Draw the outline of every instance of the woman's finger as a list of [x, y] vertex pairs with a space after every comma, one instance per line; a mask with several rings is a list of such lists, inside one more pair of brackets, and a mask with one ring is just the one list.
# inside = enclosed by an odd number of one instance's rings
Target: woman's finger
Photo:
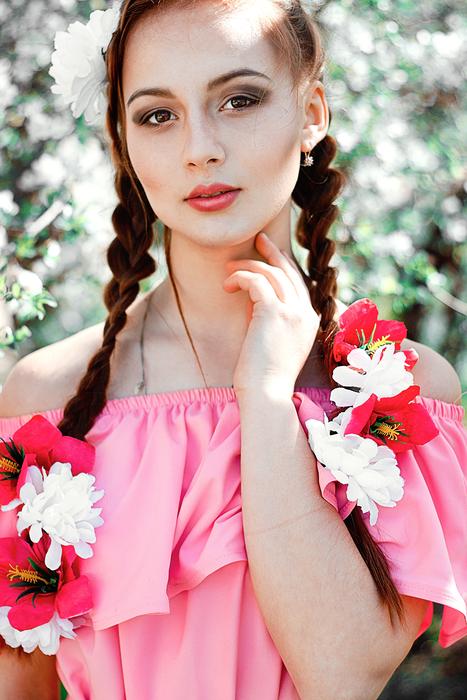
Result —
[[272, 286], [278, 298], [284, 303], [293, 303], [296, 299], [296, 290], [290, 279], [283, 269], [268, 264], [262, 261], [247, 259], [241, 259], [227, 262], [226, 267], [229, 271], [240, 270], [245, 270], [264, 275]]
[[280, 250], [272, 240], [262, 232], [256, 236], [256, 244], [258, 249], [261, 254], [270, 264], [280, 268], [285, 272], [294, 287], [297, 294], [304, 300], [309, 301], [309, 291], [306, 285], [303, 277], [303, 273], [298, 266], [284, 251]]
[[224, 280], [223, 286], [227, 292], [234, 292], [240, 289], [248, 292], [252, 303], [262, 302], [268, 305], [272, 305], [277, 304], [277, 294], [267, 279], [260, 273], [256, 273], [242, 270], [238, 270]]

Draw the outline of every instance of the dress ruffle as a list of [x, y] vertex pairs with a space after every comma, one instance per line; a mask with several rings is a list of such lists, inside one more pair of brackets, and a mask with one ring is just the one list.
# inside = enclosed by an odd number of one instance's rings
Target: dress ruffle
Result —
[[[242, 524], [240, 477], [240, 431], [239, 408], [232, 387], [213, 387], [109, 400], [86, 439], [96, 446], [95, 485], [106, 492], [100, 503], [104, 524], [99, 528], [92, 558], [80, 562], [81, 572], [89, 578], [94, 605], [86, 623], [97, 632], [147, 614], [170, 614], [172, 598], [199, 585], [206, 577], [230, 563], [247, 561]], [[381, 507], [377, 524], [370, 528], [367, 515], [363, 517], [374, 539], [379, 542], [388, 560], [394, 581], [400, 592], [432, 602], [418, 634], [430, 627], [434, 602], [445, 605], [438, 643], [446, 647], [467, 634], [467, 497], [466, 492], [467, 446], [462, 407], [419, 396], [440, 431], [436, 439], [397, 457], [405, 485], [404, 496], [394, 509]], [[303, 429], [308, 418], [320, 419], [334, 408], [327, 389], [305, 388], [295, 391], [293, 399]], [[355, 506], [345, 498], [346, 486], [339, 483], [318, 463], [321, 494], [345, 519]], [[33, 414], [0, 420], [0, 435], [6, 439]], [[15, 513], [0, 513], [0, 536], [15, 534]], [[59, 422], [63, 409], [42, 412], [54, 425]]]
[[[425, 407], [439, 431], [436, 437], [424, 445], [415, 446], [413, 450], [395, 455], [404, 481], [404, 496], [395, 507], [379, 507], [378, 519], [374, 527], [369, 524], [369, 513], [363, 514], [363, 519], [374, 540], [379, 544], [387, 560], [393, 581], [399, 593], [427, 600], [430, 604], [417, 634], [417, 638], [431, 626], [435, 602], [444, 606], [438, 639], [440, 646], [447, 647], [467, 635], [467, 433], [463, 425], [464, 408], [429, 397], [417, 397], [416, 401]], [[320, 465], [320, 486], [325, 485], [324, 494], [345, 519], [355, 506], [355, 502], [348, 502], [346, 496], [347, 486], [335, 480], [331, 473]], [[299, 409], [299, 416], [308, 418], [310, 400], [307, 395]]]

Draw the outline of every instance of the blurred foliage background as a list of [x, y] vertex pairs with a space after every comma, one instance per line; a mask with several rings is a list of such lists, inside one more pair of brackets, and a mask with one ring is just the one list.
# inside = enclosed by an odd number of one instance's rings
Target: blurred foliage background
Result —
[[[308, 1], [321, 28], [328, 56], [325, 88], [333, 116], [330, 130], [340, 149], [335, 164], [347, 174], [348, 186], [338, 202], [342, 213], [331, 234], [339, 245], [333, 264], [339, 268], [340, 298], [347, 304], [366, 295], [377, 303], [382, 317], [403, 320], [410, 338], [425, 343], [445, 356], [457, 370], [464, 388], [467, 377], [465, 270], [467, 233], [465, 136], [467, 124], [465, 69], [467, 62], [467, 20], [465, 0], [415, 2], [410, 0]], [[48, 74], [54, 34], [76, 19], [87, 20], [92, 9], [106, 9], [111, 3], [68, 0], [0, 0], [0, 349], [0, 384], [19, 357], [106, 318], [100, 292], [110, 275], [104, 254], [113, 236], [110, 219], [116, 197], [102, 124], [90, 128], [81, 117], [78, 121], [50, 90], [52, 79]], [[456, 700], [464, 697], [467, 684], [467, 645], [462, 641], [445, 650], [436, 644], [441, 612], [437, 606], [433, 625], [418, 641], [381, 696], [385, 699]], [[155, 247], [153, 253], [160, 266], [155, 278], [144, 281], [144, 291], [166, 272], [162, 252]], [[295, 245], [295, 254], [302, 259], [302, 251]]]

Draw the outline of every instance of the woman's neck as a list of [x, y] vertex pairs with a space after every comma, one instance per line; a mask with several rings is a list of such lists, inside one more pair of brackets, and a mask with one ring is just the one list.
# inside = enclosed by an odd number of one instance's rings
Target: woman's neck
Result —
[[[170, 266], [184, 316], [190, 331], [201, 337], [211, 337], [220, 333], [227, 333], [231, 338], [244, 337], [247, 328], [248, 292], [241, 290], [234, 293], [225, 291], [223, 284], [229, 273], [225, 266], [227, 261], [248, 259], [266, 262], [255, 246], [255, 236], [235, 245], [220, 245], [218, 241], [212, 245], [201, 245], [194, 239], [172, 232], [170, 239]], [[284, 207], [284, 212], [274, 220], [274, 225], [265, 229], [268, 235], [278, 247], [292, 257], [290, 238], [290, 210]], [[161, 283], [158, 295], [162, 310], [172, 317], [179, 314], [171, 279], [167, 276]]]

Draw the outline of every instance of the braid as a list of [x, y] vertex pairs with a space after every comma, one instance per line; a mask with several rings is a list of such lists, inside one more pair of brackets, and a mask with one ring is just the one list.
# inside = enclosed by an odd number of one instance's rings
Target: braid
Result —
[[[345, 185], [346, 178], [340, 170], [329, 167], [336, 154], [336, 143], [333, 137], [328, 134], [313, 150], [314, 165], [310, 176], [307, 168], [301, 168], [298, 180], [292, 195], [293, 201], [302, 208], [297, 224], [296, 235], [297, 242], [308, 251], [307, 264], [310, 300], [315, 311], [321, 315], [318, 343], [320, 347], [321, 357], [328, 372], [331, 384], [337, 386], [332, 377], [333, 364], [331, 354], [332, 342], [339, 327], [335, 319], [337, 308], [336, 300], [337, 292], [337, 269], [328, 265], [336, 249], [336, 243], [327, 237], [328, 231], [340, 212], [333, 202]], [[403, 616], [403, 605], [400, 595], [391, 579], [388, 563], [380, 547], [373, 539], [363, 521], [361, 511], [356, 506], [351, 513], [344, 521], [360, 554], [370, 571], [381, 599], [387, 606], [392, 620], [395, 613], [402, 622]]]
[[[139, 293], [139, 281], [152, 274], [155, 269], [155, 261], [148, 252], [153, 240], [152, 227], [139, 224], [136, 209], [131, 206], [132, 198], [132, 186], [127, 175], [117, 171], [115, 178], [115, 186], [120, 199], [112, 215], [112, 221], [117, 237], [111, 242], [107, 254], [107, 260], [113, 275], [104, 290], [104, 302], [109, 313], [104, 326], [103, 341], [101, 347], [90, 360], [85, 374], [81, 380], [75, 396], [65, 405], [63, 418], [58, 426], [63, 434], [83, 439], [106, 402], [106, 392], [110, 375], [110, 358], [115, 346], [117, 335], [125, 325], [127, 318], [126, 310]], [[139, 220], [145, 223], [145, 218], [140, 215]]]
[[297, 225], [296, 238], [299, 245], [308, 250], [307, 264], [310, 298], [313, 307], [321, 316], [318, 343], [332, 383], [331, 365], [329, 356], [329, 350], [338, 327], [335, 318], [337, 307], [335, 299], [337, 295], [337, 269], [329, 265], [336, 248], [335, 242], [327, 237], [328, 230], [338, 215], [339, 209], [333, 202], [345, 184], [345, 178], [342, 172], [329, 166], [336, 153], [336, 144], [334, 138], [328, 134], [319, 142], [313, 151], [314, 164], [312, 176], [306, 168], [301, 168], [298, 180], [292, 195], [294, 201], [302, 208]]

